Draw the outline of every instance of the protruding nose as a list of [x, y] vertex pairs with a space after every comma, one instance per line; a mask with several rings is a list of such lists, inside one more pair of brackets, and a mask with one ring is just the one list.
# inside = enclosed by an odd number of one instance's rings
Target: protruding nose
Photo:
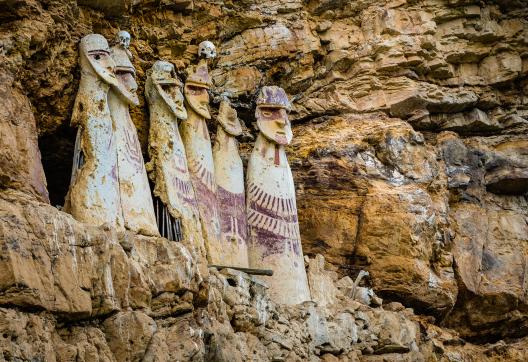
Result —
[[286, 120], [282, 117], [275, 119], [275, 121], [277, 124], [282, 126], [286, 124]]
[[136, 92], [138, 88], [138, 85], [136, 81], [132, 75], [130, 85], [130, 91], [132, 92]]
[[108, 58], [108, 62], [107, 69], [112, 72], [115, 72], [116, 64], [112, 57], [109, 56]]

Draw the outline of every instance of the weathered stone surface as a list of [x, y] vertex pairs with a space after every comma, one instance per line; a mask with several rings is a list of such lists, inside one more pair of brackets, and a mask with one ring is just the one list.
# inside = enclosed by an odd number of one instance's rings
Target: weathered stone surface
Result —
[[29, 101], [14, 83], [14, 78], [4, 69], [0, 69], [0, 97], [3, 101], [0, 113], [0, 121], [2, 125], [0, 129], [0, 189], [15, 189], [22, 190], [45, 202], [49, 201], [45, 175], [42, 166], [38, 147], [35, 121]]
[[400, 188], [387, 188], [382, 185], [373, 185], [364, 199], [360, 216], [361, 228], [358, 233], [356, 256], [367, 260], [368, 268], [373, 280], [375, 290], [383, 296], [399, 296], [416, 307], [428, 309], [437, 313], [445, 313], [455, 304], [457, 293], [456, 283], [450, 259], [447, 254], [439, 261], [436, 248], [445, 242], [442, 227], [442, 216], [440, 210], [436, 210], [433, 201], [427, 193], [420, 189], [404, 187]]
[[53, 319], [46, 316], [42, 316], [31, 314], [20, 313], [13, 309], [0, 308], [0, 347], [3, 359], [20, 360], [29, 360], [33, 359], [50, 360], [54, 357], [54, 350], [51, 341], [51, 335], [53, 331]]
[[181, 293], [186, 291], [197, 292], [201, 278], [196, 263], [188, 251], [181, 244], [171, 243], [164, 239], [151, 239], [132, 236], [127, 255], [119, 243], [124, 236], [118, 236], [113, 228], [98, 228], [85, 226], [77, 222], [70, 216], [48, 205], [32, 204], [17, 198], [17, 193], [2, 196], [1, 231], [2, 255], [0, 263], [2, 271], [0, 300], [2, 304], [32, 308], [42, 308], [68, 318], [84, 318], [112, 312], [127, 307], [148, 307], [151, 298], [164, 292]]
[[[116, 313], [142, 312], [154, 320], [157, 328], [144, 355], [144, 360], [248, 360], [333, 360], [398, 361], [434, 360], [527, 361], [526, 339], [501, 341], [526, 335], [526, 191], [527, 79], [528, 75], [526, 5], [524, 1], [331, 1], [327, 0], [203, 1], [68, 1], [0, 0], [0, 88], [4, 100], [0, 128], [0, 251], [0, 301], [8, 312], [0, 325], [10, 329], [6, 337], [0, 332], [1, 357], [8, 360], [115, 360], [100, 324]], [[294, 104], [291, 116], [296, 141], [288, 152], [295, 178], [303, 249], [312, 259], [311, 277], [320, 306], [282, 308], [269, 303], [264, 286], [247, 278], [219, 273], [211, 277], [196, 272], [196, 256], [177, 244], [82, 225], [43, 203], [47, 199], [36, 145], [37, 135], [52, 205], [62, 205], [68, 186], [75, 133], [68, 127], [79, 78], [78, 41], [89, 33], [101, 33], [109, 40], [119, 30], [128, 29], [136, 40], [130, 48], [139, 83], [138, 94], [143, 94], [145, 73], [157, 59], [171, 61], [179, 73], [195, 61], [198, 44], [207, 38], [218, 46], [219, 59], [211, 65], [214, 118], [221, 93], [228, 96], [246, 127], [241, 144], [243, 162], [255, 136], [253, 102], [261, 84], [283, 86]], [[361, 269], [371, 271], [359, 288], [372, 288], [388, 303], [401, 302], [386, 315], [374, 308], [345, 299], [352, 281]], [[149, 126], [144, 98], [131, 114], [145, 153]], [[457, 332], [433, 325], [429, 316], [415, 317], [406, 306], [436, 317], [436, 324], [457, 328]], [[372, 332], [381, 323], [391, 326], [383, 336]], [[498, 341], [488, 345], [473, 345], [460, 337], [477, 342]], [[417, 321], [421, 332], [412, 345]], [[118, 9], [112, 15], [100, 5]], [[325, 255], [324, 273], [318, 253]]]
[[294, 57], [297, 52], [307, 53], [316, 49], [319, 45], [319, 40], [311, 32], [306, 22], [296, 22], [291, 28], [283, 24], [279, 23], [263, 28], [256, 28], [246, 30], [229, 41], [223, 44], [221, 55], [218, 62], [221, 67], [231, 66], [282, 57]]
[[488, 191], [496, 194], [515, 195], [522, 195], [528, 193], [528, 140], [522, 139], [515, 139], [507, 140], [494, 145], [486, 163], [486, 172], [484, 178], [484, 182]]
[[[507, 335], [514, 330], [519, 332], [526, 327], [527, 314], [525, 256], [527, 251], [526, 244], [528, 236], [527, 216], [513, 210], [491, 210], [475, 205], [460, 205], [453, 210], [453, 215], [457, 220], [458, 229], [454, 242], [453, 253], [463, 292], [462, 298], [464, 302], [462, 309], [455, 312], [448, 319], [448, 324], [459, 327], [463, 324], [468, 336], [474, 336], [486, 330], [502, 335]], [[456, 320], [462, 316], [467, 319], [465, 324]]]
[[[450, 252], [445, 236], [447, 219], [445, 200], [442, 195], [429, 194], [427, 188], [417, 187], [413, 183], [421, 183], [425, 186], [438, 176], [439, 167], [430, 149], [419, 134], [393, 120], [381, 121], [345, 118], [322, 123], [313, 130], [302, 130], [300, 140], [295, 141], [295, 155], [300, 156], [299, 182], [306, 186], [299, 196], [301, 210], [313, 208], [314, 212], [301, 212], [301, 228], [308, 253], [323, 252], [328, 255], [329, 261], [337, 265], [350, 264], [350, 259], [355, 260], [356, 267], [364, 265], [371, 274], [374, 289], [383, 295], [402, 296], [417, 307], [433, 310], [437, 313], [446, 313], [456, 302], [457, 289], [450, 258]], [[346, 175], [355, 175], [357, 181], [350, 182]], [[314, 189], [330, 189], [315, 195]], [[335, 214], [336, 220], [329, 219], [336, 210], [340, 210]], [[353, 122], [355, 127], [350, 129], [345, 126]], [[311, 169], [309, 173], [303, 173], [304, 169]]]
[[134, 361], [143, 359], [147, 348], [149, 347], [153, 335], [157, 329], [155, 321], [140, 311], [134, 311], [130, 312], [121, 312], [105, 320], [102, 325], [110, 348], [117, 361]]

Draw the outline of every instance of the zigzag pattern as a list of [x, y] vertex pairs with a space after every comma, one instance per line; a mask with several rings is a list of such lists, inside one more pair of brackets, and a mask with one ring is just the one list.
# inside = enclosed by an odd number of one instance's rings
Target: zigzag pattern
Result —
[[262, 208], [268, 210], [272, 213], [285, 218], [297, 217], [297, 210], [295, 204], [295, 200], [290, 198], [283, 198], [277, 197], [267, 193], [258, 186], [251, 182], [248, 186], [248, 200], [255, 203]]

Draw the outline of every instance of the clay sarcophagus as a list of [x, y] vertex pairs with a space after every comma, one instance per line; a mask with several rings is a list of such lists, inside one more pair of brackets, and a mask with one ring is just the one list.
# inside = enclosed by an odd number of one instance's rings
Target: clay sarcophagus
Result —
[[292, 174], [286, 157], [285, 146], [291, 142], [292, 133], [287, 113], [290, 107], [287, 95], [281, 87], [267, 86], [262, 88], [257, 100], [256, 117], [260, 132], [248, 163], [246, 188], [247, 192], [247, 215], [250, 233], [248, 246], [249, 264], [250, 268], [272, 269], [274, 274], [266, 279], [270, 285], [270, 296], [276, 303], [295, 304], [311, 299], [305, 270], [298, 223], [295, 192]]
[[120, 230], [126, 229], [142, 234], [154, 236], [158, 235], [148, 181], [135, 126], [131, 120], [128, 107], [139, 103], [136, 93], [135, 71], [130, 59], [129, 47], [130, 35], [126, 32], [119, 32], [117, 39], [117, 45], [110, 49], [105, 38], [97, 34], [88, 35], [81, 40], [80, 53], [81, 79], [72, 117], [72, 125], [78, 126], [70, 188], [67, 195], [64, 209], [80, 221], [96, 225], [106, 223]]
[[247, 224], [246, 213], [243, 164], [239, 154], [238, 143], [235, 137], [242, 134], [242, 127], [237, 115], [236, 110], [231, 107], [228, 101], [224, 100], [220, 105], [218, 117], [218, 128], [213, 151], [215, 174], [217, 185], [217, 196], [220, 220], [222, 250], [220, 258], [224, 265], [243, 267], [248, 267], [247, 242]]
[[113, 120], [115, 136], [115, 141], [117, 156], [117, 175], [119, 182], [119, 194], [124, 226], [128, 230], [147, 235], [155, 236], [159, 235], [155, 219], [152, 199], [146, 171], [137, 132], [129, 113], [129, 106], [139, 106], [139, 100], [136, 93], [137, 85], [135, 78], [135, 69], [130, 60], [131, 55], [128, 49], [130, 41], [130, 35], [125, 31], [120, 31], [117, 36], [117, 44], [111, 49], [112, 57], [116, 65], [115, 72], [117, 80], [117, 87], [111, 88], [108, 98], [110, 111]]
[[187, 242], [192, 249], [199, 249], [201, 254], [205, 252], [197, 203], [187, 163], [187, 157], [183, 142], [178, 129], [178, 122], [186, 122], [187, 114], [181, 89], [182, 85], [175, 73], [174, 66], [166, 61], [157, 61], [147, 73], [146, 90], [150, 116], [149, 149], [150, 161], [147, 165], [150, 177], [154, 185], [155, 207], [157, 222], [162, 236], [172, 240]]
[[123, 223], [119, 195], [119, 184], [117, 176], [117, 157], [115, 137], [108, 101], [108, 93], [111, 86], [117, 87], [118, 81], [114, 73], [115, 65], [106, 39], [100, 34], [90, 34], [81, 39], [80, 46], [81, 79], [75, 102], [71, 123], [78, 128], [71, 181], [64, 208], [68, 212], [81, 222], [97, 225], [107, 223], [122, 229]]
[[208, 89], [211, 85], [206, 59], [202, 59], [192, 74], [188, 76], [184, 88], [184, 92], [187, 109], [188, 119], [180, 124], [180, 132], [186, 151], [189, 170], [198, 206], [207, 253], [209, 263], [221, 263], [219, 257], [221, 253], [219, 213], [217, 203], [217, 187], [215, 177], [214, 164], [211, 143], [206, 121], [211, 118], [209, 110], [209, 100]]

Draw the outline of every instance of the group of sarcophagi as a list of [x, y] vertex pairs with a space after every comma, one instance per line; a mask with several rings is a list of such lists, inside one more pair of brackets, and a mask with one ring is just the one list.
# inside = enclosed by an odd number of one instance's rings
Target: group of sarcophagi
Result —
[[117, 36], [115, 45], [110, 49], [106, 39], [100, 34], [87, 35], [80, 42], [81, 79], [72, 117], [72, 124], [78, 127], [71, 182], [64, 209], [80, 221], [94, 225], [109, 224], [120, 230], [128, 230], [150, 236], [161, 236], [178, 241], [183, 240], [196, 252], [207, 256], [208, 263], [228, 266], [272, 269], [275, 273], [267, 281], [272, 299], [280, 303], [293, 304], [310, 299], [300, 239], [293, 179], [284, 148], [293, 139], [288, 117], [290, 103], [284, 90], [275, 86], [264, 86], [258, 95], [255, 114], [260, 132], [249, 160], [245, 182], [243, 165], [239, 153], [236, 137], [243, 132], [235, 110], [226, 99], [221, 102], [217, 118], [218, 131], [212, 148], [206, 120], [211, 119], [208, 90], [212, 85], [208, 71], [208, 61], [217, 54], [212, 43], [203, 41], [199, 47], [200, 60], [182, 85], [171, 63], [162, 60], [156, 61], [147, 73], [145, 89], [150, 117], [148, 152], [150, 160], [145, 166], [136, 130], [129, 113], [129, 106], [139, 105], [134, 69], [129, 49], [130, 35], [122, 30]]

